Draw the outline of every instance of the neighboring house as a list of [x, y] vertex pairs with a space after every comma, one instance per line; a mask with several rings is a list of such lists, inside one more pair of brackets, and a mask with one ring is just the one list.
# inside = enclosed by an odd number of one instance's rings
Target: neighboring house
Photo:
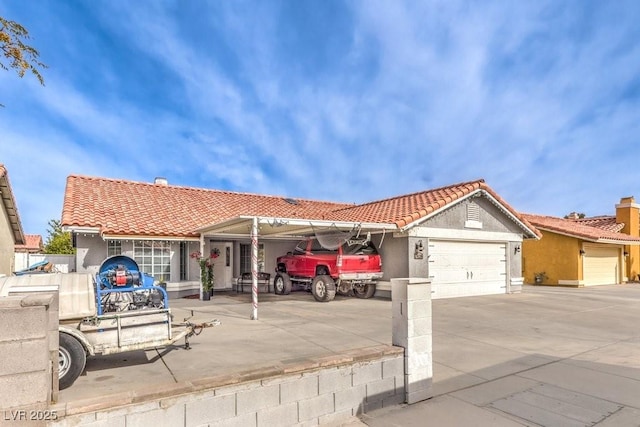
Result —
[[8, 173], [4, 165], [0, 164], [0, 264], [0, 275], [8, 275], [12, 274], [15, 268], [14, 263], [14, 255], [15, 245], [20, 245], [25, 243], [25, 239], [16, 203], [9, 180]]
[[16, 272], [25, 269], [34, 264], [43, 260], [44, 257], [43, 252], [43, 240], [41, 235], [37, 235], [25, 234], [25, 244], [15, 245], [14, 267]]
[[640, 205], [636, 204], [633, 198], [623, 198], [616, 208], [616, 216], [601, 216], [589, 218], [578, 218], [572, 215], [568, 219], [547, 216], [523, 214], [525, 218], [542, 232], [542, 240], [523, 242], [523, 267], [524, 275], [526, 283], [572, 286], [582, 286], [623, 283], [637, 278], [640, 248]]
[[520, 249], [523, 239], [539, 239], [539, 232], [481, 180], [458, 184], [358, 205], [194, 188], [168, 185], [165, 179], [157, 179], [154, 184], [81, 176], [70, 176], [67, 181], [61, 222], [65, 230], [72, 232], [77, 252], [76, 265], [78, 271], [96, 272], [107, 255], [124, 254], [134, 257], [143, 271], [151, 273], [159, 281], [165, 281], [171, 296], [191, 294], [198, 288], [199, 268], [190, 255], [194, 252], [221, 254], [214, 261], [215, 289], [232, 289], [235, 278], [251, 269], [252, 227], [256, 226], [259, 244], [258, 269], [273, 274], [277, 257], [291, 250], [299, 240], [319, 232], [352, 233], [362, 236], [370, 233], [382, 256], [384, 276], [378, 287], [381, 293], [389, 293], [389, 280], [402, 277], [431, 277], [433, 298], [512, 292], [519, 290], [523, 280]]

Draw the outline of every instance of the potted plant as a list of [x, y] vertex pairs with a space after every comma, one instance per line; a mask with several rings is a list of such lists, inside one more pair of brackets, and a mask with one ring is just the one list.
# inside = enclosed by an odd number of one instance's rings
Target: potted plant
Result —
[[213, 287], [214, 278], [213, 269], [213, 254], [209, 257], [203, 257], [200, 252], [194, 252], [189, 256], [197, 261], [200, 268], [200, 279], [202, 290], [202, 300], [210, 300]]

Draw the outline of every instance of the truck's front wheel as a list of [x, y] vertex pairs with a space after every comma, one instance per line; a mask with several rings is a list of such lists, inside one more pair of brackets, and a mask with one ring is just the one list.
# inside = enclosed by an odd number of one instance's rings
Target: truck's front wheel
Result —
[[282, 295], [286, 295], [290, 294], [291, 290], [292, 284], [291, 280], [288, 274], [284, 273], [277, 273], [274, 279], [274, 290], [275, 294]]
[[59, 389], [62, 390], [71, 386], [84, 370], [86, 362], [86, 353], [81, 343], [75, 338], [65, 333], [59, 333]]
[[333, 279], [328, 275], [321, 275], [314, 277], [311, 286], [311, 290], [314, 297], [317, 301], [322, 302], [329, 302], [335, 298], [336, 290], [335, 283]]
[[362, 284], [358, 285], [353, 285], [353, 294], [358, 298], [367, 299], [373, 297], [375, 293], [376, 288], [375, 284]]

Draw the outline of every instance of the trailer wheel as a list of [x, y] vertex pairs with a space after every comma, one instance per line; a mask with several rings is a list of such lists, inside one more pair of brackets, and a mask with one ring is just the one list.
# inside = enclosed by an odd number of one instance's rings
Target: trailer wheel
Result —
[[376, 288], [376, 284], [362, 284], [358, 285], [353, 285], [353, 292], [354, 296], [358, 298], [367, 299], [373, 297], [375, 293]]
[[71, 386], [84, 370], [86, 362], [86, 354], [82, 345], [76, 338], [64, 333], [59, 333], [59, 389], [62, 390]]
[[277, 273], [274, 279], [274, 293], [280, 295], [287, 295], [291, 293], [292, 283], [289, 275], [283, 272], [279, 272], [281, 273]]
[[329, 302], [335, 298], [336, 290], [335, 283], [333, 279], [328, 275], [320, 275], [314, 277], [311, 286], [311, 290], [314, 297], [317, 301], [322, 302]]

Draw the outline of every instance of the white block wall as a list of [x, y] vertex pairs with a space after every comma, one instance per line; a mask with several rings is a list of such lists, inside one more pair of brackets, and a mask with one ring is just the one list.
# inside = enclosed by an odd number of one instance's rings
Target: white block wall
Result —
[[433, 397], [432, 386], [433, 370], [432, 351], [432, 320], [431, 285], [428, 279], [409, 278], [411, 279], [392, 279], [392, 313], [393, 323], [392, 344], [405, 349], [404, 360], [406, 403], [412, 404]]
[[[249, 427], [339, 425], [357, 415], [371, 410], [404, 403], [404, 354], [402, 349], [389, 346], [378, 346], [371, 348], [352, 351], [347, 355], [341, 355], [334, 361], [321, 359], [297, 366], [290, 366], [264, 371], [264, 378], [259, 378], [262, 373], [254, 371], [246, 374], [244, 382], [242, 375], [182, 383], [145, 396], [135, 395], [115, 397], [116, 403], [107, 396], [97, 400], [54, 405], [51, 409], [56, 411], [59, 420], [50, 424], [57, 426], [146, 426], [150, 425], [193, 426], [236, 426]], [[237, 381], [233, 384], [222, 385], [226, 381]]]
[[[52, 378], [57, 377], [58, 359], [58, 295], [56, 289], [56, 293], [36, 293], [4, 297], [0, 298], [0, 407], [4, 412], [0, 411], [1, 420], [15, 416], [19, 416], [20, 412], [36, 408], [46, 408], [50, 401], [57, 397], [57, 381], [54, 385]], [[14, 413], [8, 410], [15, 407]]]

